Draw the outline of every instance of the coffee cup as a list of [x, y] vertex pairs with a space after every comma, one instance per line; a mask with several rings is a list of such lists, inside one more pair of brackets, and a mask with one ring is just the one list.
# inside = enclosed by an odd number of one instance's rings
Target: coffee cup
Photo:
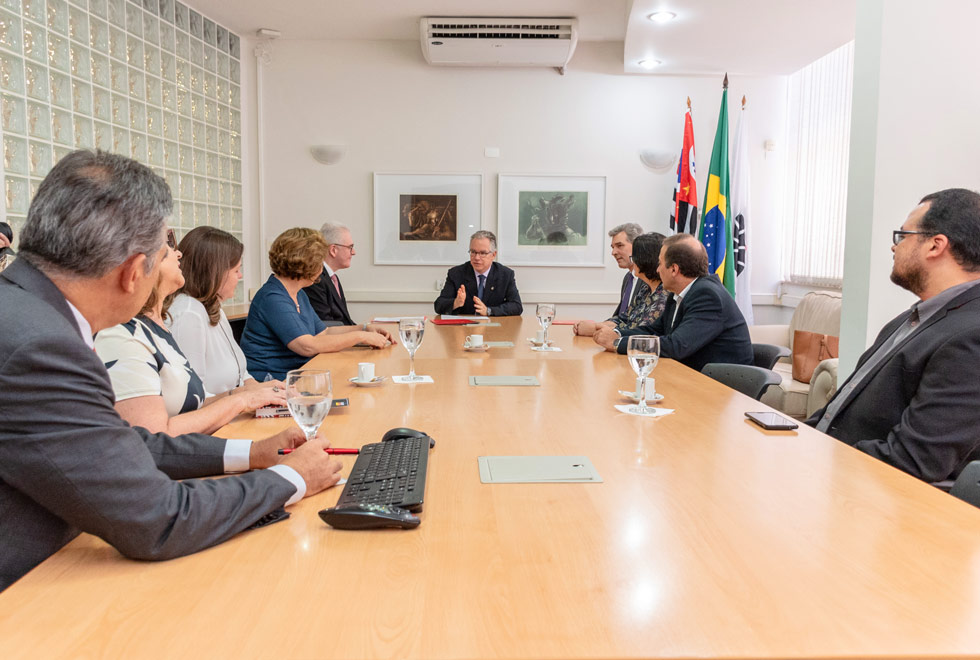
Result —
[[473, 334], [475, 335], [468, 335], [466, 338], [466, 342], [469, 347], [473, 348], [477, 348], [483, 346], [484, 340], [483, 335]]
[[375, 363], [363, 362], [358, 364], [358, 381], [363, 382], [369, 382], [374, 380], [375, 376]]

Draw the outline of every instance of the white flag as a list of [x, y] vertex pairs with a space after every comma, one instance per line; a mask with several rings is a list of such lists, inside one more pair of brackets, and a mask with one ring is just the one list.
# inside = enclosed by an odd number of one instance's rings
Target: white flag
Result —
[[750, 286], [749, 241], [748, 221], [750, 217], [749, 204], [750, 175], [747, 148], [743, 99], [743, 107], [740, 113], [737, 127], [734, 135], [731, 177], [731, 192], [730, 215], [732, 219], [734, 264], [736, 279], [735, 289], [736, 293], [735, 299], [748, 325], [753, 325], [754, 321]]

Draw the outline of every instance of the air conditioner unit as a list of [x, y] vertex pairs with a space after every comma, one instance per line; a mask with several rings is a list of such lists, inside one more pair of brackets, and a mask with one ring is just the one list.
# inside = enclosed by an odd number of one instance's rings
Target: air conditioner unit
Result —
[[422, 50], [426, 61], [433, 65], [456, 66], [529, 66], [556, 67], [562, 72], [574, 53], [578, 37], [577, 18], [499, 18], [477, 17], [423, 17], [420, 24]]

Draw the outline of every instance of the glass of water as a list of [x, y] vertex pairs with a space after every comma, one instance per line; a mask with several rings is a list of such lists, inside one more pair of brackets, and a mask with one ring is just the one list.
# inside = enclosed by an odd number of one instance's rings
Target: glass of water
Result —
[[645, 415], [653, 414], [656, 410], [646, 405], [646, 379], [658, 363], [660, 350], [660, 336], [635, 335], [628, 338], [627, 353], [630, 364], [637, 375], [641, 379], [641, 386], [639, 394], [639, 405], [630, 407], [629, 411], [634, 414]]
[[288, 408], [294, 420], [306, 435], [307, 441], [312, 441], [332, 406], [332, 386], [330, 372], [323, 370], [294, 370], [287, 373], [286, 382], [286, 399]]
[[414, 369], [414, 357], [417, 350], [422, 342], [425, 326], [425, 318], [404, 318], [399, 321], [399, 333], [402, 344], [408, 351], [410, 358], [410, 373], [405, 380], [412, 382], [422, 381], [422, 377], [416, 375]]
[[538, 304], [536, 308], [536, 317], [543, 330], [543, 345], [546, 346], [549, 344], [548, 335], [548, 331], [551, 324], [555, 317], [556, 307], [554, 304]]

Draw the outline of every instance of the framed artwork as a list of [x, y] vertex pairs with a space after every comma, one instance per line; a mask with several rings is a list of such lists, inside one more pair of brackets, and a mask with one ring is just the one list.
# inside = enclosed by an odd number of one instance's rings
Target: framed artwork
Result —
[[482, 174], [424, 174], [374, 173], [374, 263], [397, 265], [455, 265], [466, 261], [470, 235], [482, 227]]
[[603, 267], [605, 199], [605, 176], [504, 175], [498, 176], [498, 242], [499, 258], [505, 265]]

